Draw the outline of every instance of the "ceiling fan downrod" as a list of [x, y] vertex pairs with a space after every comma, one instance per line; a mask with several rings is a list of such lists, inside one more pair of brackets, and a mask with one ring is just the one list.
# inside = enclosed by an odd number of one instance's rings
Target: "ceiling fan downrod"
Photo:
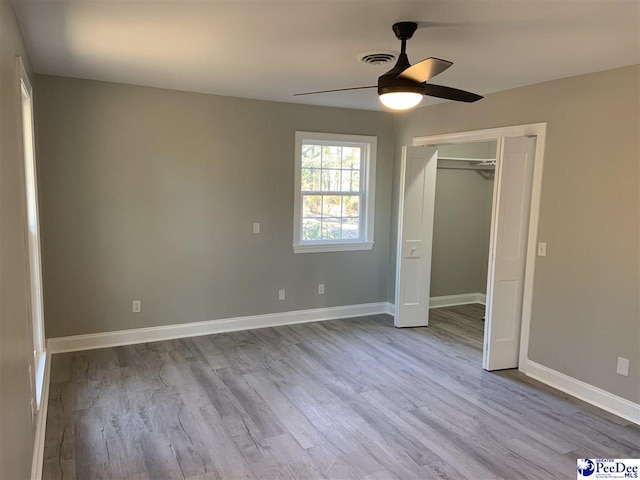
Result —
[[396, 36], [401, 42], [401, 52], [394, 67], [378, 78], [378, 94], [381, 95], [400, 91], [405, 92], [423, 93], [424, 87], [419, 83], [409, 79], [399, 78], [401, 73], [411, 66], [406, 53], [406, 43], [409, 38], [410, 40], [417, 29], [417, 23], [413, 22], [399, 22], [394, 24], [392, 28]]
[[417, 23], [413, 22], [399, 22], [394, 24], [392, 28], [396, 36], [401, 42], [401, 54], [406, 54], [406, 40], [411, 39], [417, 28]]

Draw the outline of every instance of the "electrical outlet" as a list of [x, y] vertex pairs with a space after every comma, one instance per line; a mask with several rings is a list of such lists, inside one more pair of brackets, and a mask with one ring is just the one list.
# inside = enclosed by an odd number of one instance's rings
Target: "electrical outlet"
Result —
[[625, 376], [628, 376], [629, 368], [629, 359], [622, 357], [618, 357], [617, 368], [616, 373]]
[[319, 284], [318, 287], [318, 294], [320, 295], [324, 295], [325, 291], [324, 286], [324, 284]]
[[546, 242], [539, 242], [538, 247], [538, 256], [543, 257], [547, 256], [546, 255], [547, 250], [547, 246]]
[[137, 300], [136, 299], [133, 303], [132, 309], [133, 313], [140, 313], [141, 311], [141, 301]]
[[253, 233], [255, 234], [259, 234], [260, 232], [260, 223], [258, 222], [254, 222], [253, 225]]
[[280, 289], [278, 293], [279, 299], [280, 301], [284, 301], [285, 299], [285, 291], [284, 289]]

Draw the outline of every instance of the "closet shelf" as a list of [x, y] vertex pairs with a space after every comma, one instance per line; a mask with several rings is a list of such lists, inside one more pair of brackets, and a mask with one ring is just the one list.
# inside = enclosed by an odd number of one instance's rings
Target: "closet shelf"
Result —
[[438, 168], [447, 169], [483, 170], [495, 170], [496, 158], [472, 158], [450, 157], [438, 157]]
[[452, 157], [438, 156], [438, 160], [444, 160], [472, 162], [474, 163], [479, 162], [495, 162], [497, 158], [474, 158], [456, 157]]

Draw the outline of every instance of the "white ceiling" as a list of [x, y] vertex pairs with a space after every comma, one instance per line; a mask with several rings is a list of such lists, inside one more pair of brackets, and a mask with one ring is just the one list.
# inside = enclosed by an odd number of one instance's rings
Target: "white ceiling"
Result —
[[[250, 98], [321, 105], [381, 110], [374, 89], [294, 98], [292, 93], [375, 84], [378, 77], [391, 66], [370, 66], [355, 60], [360, 52], [378, 49], [400, 50], [390, 26], [397, 21], [417, 21], [420, 27], [408, 45], [409, 60], [413, 63], [430, 56], [448, 59], [455, 64], [432, 82], [483, 94], [575, 75], [640, 63], [639, 1], [605, 0], [404, 1], [400, 0], [270, 1], [158, 1], [93, 1], [13, 0], [35, 72]], [[426, 98], [423, 104], [438, 101]]]

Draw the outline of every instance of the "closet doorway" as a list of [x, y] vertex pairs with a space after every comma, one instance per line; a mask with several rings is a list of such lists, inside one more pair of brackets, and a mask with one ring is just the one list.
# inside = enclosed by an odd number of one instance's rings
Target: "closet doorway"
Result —
[[436, 176], [430, 294], [430, 308], [475, 303], [485, 304], [490, 244], [490, 235], [497, 150], [497, 140], [488, 141], [438, 145]]
[[[541, 180], [546, 124], [528, 125], [416, 138], [413, 146], [404, 147], [401, 170], [396, 286], [396, 308], [395, 323], [396, 327], [427, 326], [429, 321], [429, 307], [482, 301], [482, 290], [486, 290], [486, 316], [483, 345], [483, 368], [490, 370], [513, 368], [526, 369]], [[471, 200], [477, 203], [472, 207], [463, 204]], [[491, 217], [488, 225], [482, 219], [487, 216]]]

